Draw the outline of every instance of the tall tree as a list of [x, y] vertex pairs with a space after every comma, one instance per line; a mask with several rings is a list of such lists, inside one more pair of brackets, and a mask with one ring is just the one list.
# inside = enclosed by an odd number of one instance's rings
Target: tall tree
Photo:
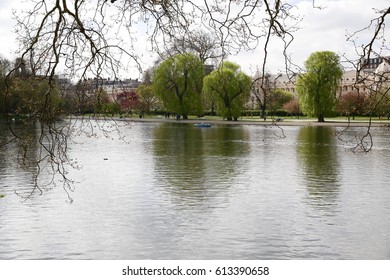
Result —
[[5, 79], [7, 74], [10, 69], [11, 65], [11, 62], [7, 59], [1, 56], [0, 57], [0, 114], [4, 113], [5, 111], [4, 102], [6, 87], [6, 83]]
[[151, 68], [144, 71], [142, 80], [142, 84], [147, 85], [151, 85], [152, 83], [153, 78], [153, 74], [154, 70]]
[[201, 60], [196, 56], [187, 52], [186, 54], [179, 54], [164, 61], [159, 65], [154, 74], [153, 85], [154, 91], [161, 100], [168, 111], [174, 112], [179, 115], [182, 115], [184, 119], [187, 119], [190, 113], [196, 114], [200, 114], [203, 112], [201, 99], [201, 95], [204, 73], [204, 66]]
[[219, 68], [215, 70], [209, 75], [205, 77], [204, 82], [203, 91], [207, 97], [216, 101], [218, 113], [228, 120], [237, 120], [245, 103], [249, 96], [252, 82], [250, 77], [240, 70], [240, 66], [231, 62], [224, 62]]
[[311, 54], [305, 62], [306, 73], [299, 75], [297, 81], [297, 89], [301, 106], [303, 112], [310, 116], [314, 116], [318, 118], [318, 122], [325, 122], [324, 117], [329, 116], [333, 113], [336, 107], [336, 94], [339, 83], [343, 73], [343, 70], [340, 61], [339, 56], [330, 51], [319, 51]]
[[1, 82], [3, 83], [5, 78], [11, 67], [11, 63], [7, 58], [3, 57], [0, 54], [0, 74]]
[[159, 100], [153, 91], [153, 86], [150, 84], [144, 83], [140, 85], [139, 85], [136, 91], [139, 97], [140, 101], [140, 108], [142, 113], [149, 113], [154, 110], [158, 108], [160, 104]]

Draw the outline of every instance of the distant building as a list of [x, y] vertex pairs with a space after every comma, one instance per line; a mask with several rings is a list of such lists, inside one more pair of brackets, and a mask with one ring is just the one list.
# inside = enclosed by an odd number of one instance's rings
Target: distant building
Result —
[[360, 60], [359, 65], [360, 66], [362, 70], [368, 70], [368, 71], [377, 69], [379, 65], [386, 61], [389, 62], [390, 60], [390, 56], [386, 56], [382, 57], [370, 58], [368, 59], [364, 58]]
[[141, 83], [138, 79], [132, 80], [134, 79], [127, 79], [123, 80], [105, 80], [105, 81], [102, 85], [102, 87], [107, 93], [111, 100], [116, 100], [119, 93], [128, 92], [135, 91]]
[[297, 96], [296, 89], [296, 75], [288, 76], [282, 73], [276, 74], [266, 74], [263, 78], [261, 75], [259, 71], [258, 71], [253, 79], [253, 85], [251, 93], [250, 101], [247, 103], [247, 107], [253, 109], [259, 109], [259, 98], [262, 104], [264, 104], [264, 99], [267, 94], [272, 91], [276, 89], [280, 89], [291, 93], [295, 96]]
[[102, 78], [94, 78], [92, 79], [88, 79], [78, 83], [80, 83], [93, 94], [94, 89], [103, 89], [108, 95], [109, 99], [113, 101], [117, 99], [118, 94], [125, 92], [130, 92], [138, 87], [142, 83], [138, 80], [128, 79], [122, 80], [116, 79], [114, 80]]
[[357, 80], [357, 71], [355, 70], [350, 70], [344, 72], [342, 77], [340, 83], [337, 93], [338, 97], [339, 96], [346, 93], [351, 92], [357, 91], [359, 86], [358, 87]]

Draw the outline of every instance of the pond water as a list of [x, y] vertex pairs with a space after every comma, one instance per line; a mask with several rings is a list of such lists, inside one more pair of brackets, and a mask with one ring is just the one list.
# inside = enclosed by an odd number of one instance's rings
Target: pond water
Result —
[[[197, 128], [190, 124], [158, 123], [134, 123], [119, 127], [122, 139], [112, 132], [106, 138], [98, 128], [93, 131], [99, 136], [80, 134], [69, 145], [69, 156], [81, 169], [69, 169], [68, 176], [75, 181], [71, 195], [74, 203], [67, 203], [67, 194], [59, 185], [41, 195], [34, 195], [26, 201], [14, 193], [22, 193], [31, 188], [31, 177], [34, 170], [20, 169], [15, 162], [16, 152], [11, 146], [0, 147], [0, 193], [5, 195], [0, 201], [0, 259], [390, 259], [390, 174], [388, 167], [390, 156], [390, 132], [381, 128], [373, 129], [374, 147], [370, 153], [357, 155], [347, 150], [347, 145], [334, 135], [342, 128], [320, 127], [284, 127], [282, 132], [278, 127], [215, 125], [210, 128]], [[0, 140], [8, 139], [3, 126]], [[351, 132], [364, 132], [362, 128], [350, 128]], [[93, 123], [91, 127], [98, 127], [100, 123]]]

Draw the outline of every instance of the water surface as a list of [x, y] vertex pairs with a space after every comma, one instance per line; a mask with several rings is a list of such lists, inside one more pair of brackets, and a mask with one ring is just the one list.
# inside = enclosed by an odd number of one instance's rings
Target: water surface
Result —
[[[20, 169], [15, 162], [16, 146], [0, 147], [0, 192], [7, 195], [0, 199], [0, 259], [390, 259], [390, 174], [387, 166], [390, 156], [390, 132], [380, 128], [375, 128], [374, 148], [369, 154], [357, 155], [346, 150], [347, 146], [333, 135], [340, 129], [327, 127], [285, 127], [283, 131], [274, 127], [252, 126], [214, 126], [210, 128], [198, 128], [188, 124], [154, 123], [136, 123], [120, 127], [122, 140], [115, 133], [105, 137], [97, 130], [98, 137], [83, 134], [76, 137], [69, 147], [70, 157], [81, 166], [81, 170], [70, 170], [69, 177], [75, 180], [72, 204], [66, 203], [67, 195], [60, 185], [40, 196], [36, 195], [25, 201], [14, 193], [29, 191], [33, 169]], [[0, 138], [10, 137], [3, 129]]]

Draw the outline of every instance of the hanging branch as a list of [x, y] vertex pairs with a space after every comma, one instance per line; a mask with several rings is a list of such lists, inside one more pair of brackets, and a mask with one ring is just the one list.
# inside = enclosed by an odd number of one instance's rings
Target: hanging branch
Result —
[[[355, 144], [350, 151], [367, 153], [373, 148], [372, 132], [372, 119], [382, 105], [389, 103], [390, 73], [389, 69], [382, 68], [370, 69], [369, 64], [372, 59], [380, 59], [388, 65], [390, 65], [390, 61], [389, 57], [383, 56], [384, 51], [390, 49], [386, 40], [386, 21], [390, 14], [390, 7], [380, 10], [376, 10], [378, 17], [372, 19], [368, 25], [363, 28], [358, 30], [347, 36], [347, 41], [351, 42], [354, 46], [358, 59], [354, 61], [346, 59], [353, 67], [356, 70], [357, 74], [354, 86], [355, 90], [360, 94], [364, 95], [371, 105], [366, 113], [369, 117], [369, 121], [367, 126], [366, 131], [362, 136], [355, 133], [353, 137]], [[359, 36], [363, 36], [368, 33], [369, 38], [366, 43], [361, 46], [358, 42]], [[344, 140], [342, 135], [348, 135], [349, 126], [339, 134], [339, 139]], [[370, 33], [373, 28], [373, 32]]]
[[[219, 59], [221, 63], [227, 56], [254, 49], [263, 44], [264, 56], [261, 60], [264, 73], [268, 59], [269, 43], [273, 37], [281, 39], [284, 44], [283, 56], [286, 62], [286, 71], [290, 62], [286, 51], [294, 38], [292, 34], [296, 30], [299, 19], [293, 16], [291, 12], [292, 6], [285, 1], [276, 0], [272, 6], [270, 1], [251, 0], [241, 1], [229, 0], [202, 1], [184, 0], [98, 0], [94, 1], [82, 0], [69, 1], [63, 0], [33, 0], [31, 10], [16, 13], [17, 32], [21, 49], [19, 62], [8, 74], [6, 80], [7, 89], [5, 95], [6, 101], [10, 99], [12, 90], [16, 87], [16, 81], [37, 81], [46, 84], [42, 103], [30, 103], [27, 108], [18, 108], [8, 114], [9, 129], [15, 141], [28, 150], [30, 144], [21, 133], [12, 128], [12, 113], [28, 112], [25, 125], [39, 123], [37, 144], [40, 148], [36, 160], [29, 163], [36, 166], [33, 194], [44, 189], [38, 180], [43, 166], [49, 165], [53, 174], [59, 174], [64, 182], [67, 190], [71, 189], [71, 181], [67, 176], [67, 167], [70, 160], [67, 155], [68, 142], [75, 128], [72, 121], [60, 125], [57, 121], [64, 113], [56, 108], [55, 99], [59, 89], [59, 73], [65, 73], [70, 77], [79, 81], [74, 89], [75, 99], [79, 101], [80, 107], [75, 108], [74, 113], [81, 113], [86, 99], [99, 98], [99, 79], [108, 76], [117, 79], [119, 73], [129, 65], [135, 65], [141, 72], [141, 61], [135, 47], [140, 36], [147, 36], [146, 42], [150, 43], [154, 54], [163, 55], [172, 46], [172, 42], [185, 42], [200, 30], [218, 46], [219, 50], [207, 56], [199, 51], [203, 59]], [[22, 77], [20, 69], [24, 65], [28, 65], [26, 75]], [[96, 84], [87, 81], [91, 76], [96, 78]], [[82, 126], [83, 130], [93, 126]]]

